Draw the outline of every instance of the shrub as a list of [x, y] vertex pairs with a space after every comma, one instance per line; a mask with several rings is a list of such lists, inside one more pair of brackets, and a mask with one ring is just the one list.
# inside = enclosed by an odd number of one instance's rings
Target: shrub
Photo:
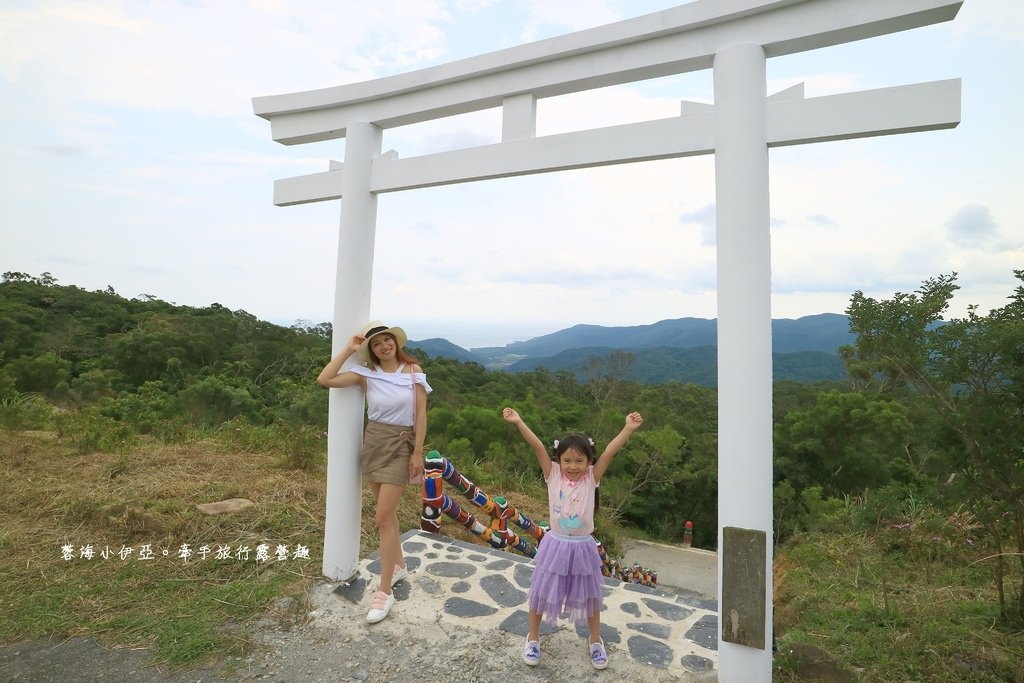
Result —
[[17, 431], [29, 429], [41, 429], [48, 426], [52, 413], [52, 407], [42, 396], [35, 394], [28, 394], [14, 393], [0, 400], [0, 429], [7, 431]]
[[122, 453], [130, 449], [137, 440], [137, 435], [131, 426], [102, 414], [100, 405], [93, 405], [78, 411], [59, 414], [56, 419], [57, 432], [58, 438], [68, 443], [79, 453], [101, 452]]

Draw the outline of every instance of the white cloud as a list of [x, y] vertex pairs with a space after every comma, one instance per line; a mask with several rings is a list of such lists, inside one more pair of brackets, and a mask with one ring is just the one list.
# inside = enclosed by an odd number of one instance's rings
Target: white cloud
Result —
[[684, 225], [691, 224], [699, 226], [701, 243], [707, 246], [715, 246], [717, 242], [716, 222], [717, 216], [716, 205], [712, 203], [703, 206], [695, 210], [686, 212], [680, 215], [680, 223]]
[[826, 215], [822, 214], [814, 214], [806, 217], [806, 220], [810, 223], [823, 227], [830, 227], [838, 225], [833, 219]]
[[0, 26], [6, 26], [0, 41], [0, 69], [7, 80], [23, 88], [40, 79], [66, 87], [87, 101], [147, 110], [184, 111], [219, 116], [248, 116], [252, 96], [333, 86], [415, 68], [442, 57], [446, 41], [442, 27], [447, 15], [438, 2], [427, 0], [397, 0], [387, 3], [312, 3], [245, 2], [187, 3], [161, 2], [141, 4], [128, 0], [86, 3], [76, 1], [10, 7], [0, 10]]
[[1024, 45], [1024, 4], [1016, 0], [983, 0], [976, 2], [965, 2], [952, 26], [951, 32], [958, 44], [962, 45], [973, 42], [987, 42], [991, 41], [1009, 43], [1019, 46]]
[[991, 212], [988, 208], [977, 204], [972, 204], [963, 207], [946, 221], [947, 235], [952, 242], [960, 246], [975, 247], [992, 242], [998, 235], [997, 225]]

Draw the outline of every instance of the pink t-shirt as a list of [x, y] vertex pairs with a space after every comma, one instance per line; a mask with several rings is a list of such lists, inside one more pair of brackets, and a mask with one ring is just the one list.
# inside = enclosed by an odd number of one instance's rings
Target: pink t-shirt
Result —
[[583, 536], [591, 534], [594, 530], [594, 508], [595, 492], [598, 485], [593, 475], [593, 467], [588, 467], [586, 473], [576, 482], [570, 482], [562, 473], [560, 466], [557, 462], [553, 462], [547, 480], [549, 503], [549, 520], [551, 531], [568, 536]]

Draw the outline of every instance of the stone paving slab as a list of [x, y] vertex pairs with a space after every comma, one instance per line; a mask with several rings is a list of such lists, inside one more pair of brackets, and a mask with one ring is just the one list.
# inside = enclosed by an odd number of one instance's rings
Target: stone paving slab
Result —
[[[473, 628], [484, 633], [502, 631], [525, 639], [528, 631], [526, 600], [534, 561], [515, 553], [489, 548], [414, 529], [401, 537], [409, 578], [394, 585], [395, 613], [415, 614], [440, 626], [447, 624]], [[643, 665], [684, 678], [713, 672], [717, 666], [718, 602], [683, 590], [654, 588], [605, 578], [601, 632], [611, 658], [626, 656]], [[361, 562], [359, 576], [334, 588], [336, 597], [369, 608], [371, 593], [378, 586], [379, 560], [372, 557]], [[565, 630], [574, 630], [582, 638], [587, 638], [587, 628], [561, 620], [556, 628], [543, 622], [541, 629], [542, 648], [546, 636]]]

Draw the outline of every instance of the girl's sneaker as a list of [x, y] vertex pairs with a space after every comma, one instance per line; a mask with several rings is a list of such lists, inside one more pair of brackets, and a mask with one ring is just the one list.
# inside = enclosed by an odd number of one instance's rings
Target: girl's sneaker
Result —
[[539, 642], [531, 640], [527, 642], [522, 655], [523, 660], [527, 665], [534, 666], [538, 665], [540, 658], [540, 649]]
[[590, 650], [591, 662], [594, 668], [600, 670], [606, 668], [608, 664], [608, 658], [603, 641], [590, 644]]

